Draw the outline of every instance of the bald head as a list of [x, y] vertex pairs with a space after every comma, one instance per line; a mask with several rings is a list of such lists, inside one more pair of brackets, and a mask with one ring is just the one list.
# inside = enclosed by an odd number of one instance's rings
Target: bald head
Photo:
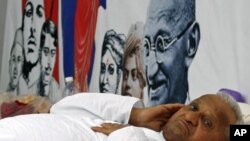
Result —
[[[191, 22], [195, 20], [195, 0], [151, 0], [148, 10], [148, 19], [155, 19], [155, 18], [159, 20], [160, 18], [164, 18], [167, 23], [171, 25], [181, 24], [182, 27]], [[176, 26], [174, 26], [177, 28], [180, 28]]]
[[195, 0], [151, 0], [148, 8], [147, 19], [145, 23], [144, 34], [143, 52], [145, 63], [145, 70], [148, 82], [149, 89], [148, 90], [149, 96], [149, 100], [148, 105], [152, 106], [154, 105], [168, 103], [173, 103], [177, 102], [181, 103], [185, 103], [187, 98], [188, 88], [188, 78], [187, 80], [188, 73], [188, 69], [197, 51], [200, 38], [200, 34], [199, 25], [195, 19]]

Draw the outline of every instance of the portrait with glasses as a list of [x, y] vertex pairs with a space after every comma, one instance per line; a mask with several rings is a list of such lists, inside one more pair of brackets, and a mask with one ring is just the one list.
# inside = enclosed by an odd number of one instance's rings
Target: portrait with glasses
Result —
[[168, 103], [177, 103], [175, 102], [184, 103], [189, 101], [188, 86], [188, 70], [195, 55], [197, 51], [199, 43], [200, 37], [200, 29], [195, 17], [195, 0], [151, 0], [148, 9], [147, 18], [145, 23], [144, 34], [143, 50], [144, 62], [148, 87], [148, 101], [147, 105], [151, 106]]

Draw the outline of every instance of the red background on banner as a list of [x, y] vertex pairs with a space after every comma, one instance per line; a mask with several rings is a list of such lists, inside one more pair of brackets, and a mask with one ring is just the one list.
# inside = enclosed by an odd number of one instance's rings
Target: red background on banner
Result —
[[75, 85], [81, 90], [79, 91], [85, 92], [88, 90], [87, 79], [88, 74], [90, 70], [91, 62], [91, 57], [93, 49], [94, 37], [96, 25], [98, 9], [99, 5], [99, 0], [77, 0], [77, 5], [75, 17]]

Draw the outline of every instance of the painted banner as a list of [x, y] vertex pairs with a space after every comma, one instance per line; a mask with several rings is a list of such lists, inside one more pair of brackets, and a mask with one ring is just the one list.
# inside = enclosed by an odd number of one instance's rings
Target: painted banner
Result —
[[[208, 93], [214, 93], [223, 88], [233, 89], [239, 92], [245, 100], [249, 102], [250, 98], [249, 93], [250, 68], [247, 61], [249, 59], [249, 46], [247, 41], [250, 37], [250, 33], [247, 29], [250, 21], [247, 17], [249, 1], [243, 1], [223, 0], [219, 2], [215, 0], [204, 1], [198, 0], [181, 1], [163, 0], [106, 0], [105, 7], [100, 6], [98, 10], [97, 29], [96, 27], [95, 42], [96, 49], [92, 75], [89, 87], [89, 91], [93, 92], [110, 93], [133, 96], [143, 99], [146, 105], [150, 106], [167, 103], [187, 103], [191, 100]], [[136, 51], [139, 47], [140, 53]], [[140, 60], [138, 56], [143, 56]]]
[[1, 73], [1, 89], [6, 89], [6, 91], [14, 95], [34, 94], [46, 97], [48, 97], [53, 103], [59, 100], [63, 97], [60, 87], [60, 82], [64, 82], [63, 69], [59, 59], [62, 55], [62, 49], [59, 43], [58, 28], [59, 30], [58, 21], [58, 17], [59, 5], [58, 0], [24, 0], [22, 1], [8, 1], [7, 7], [6, 26], [4, 36], [5, 39], [3, 52], [3, 65]]
[[[248, 16], [250, 2], [246, 0], [238, 1], [228, 0], [102, 0], [25, 0], [21, 1], [8, 1], [7, 10], [1, 68], [1, 82], [0, 89], [18, 95], [30, 92], [35, 92], [39, 95], [50, 97], [53, 102], [64, 96], [62, 90], [64, 86], [64, 76], [73, 76], [75, 85], [80, 92], [114, 93], [119, 95], [136, 97], [142, 99], [147, 107], [167, 103], [187, 103], [203, 94], [214, 93], [221, 89], [226, 88], [238, 91], [246, 102], [250, 102], [249, 92], [250, 68], [248, 64], [250, 48], [248, 43], [250, 33], [247, 29], [250, 24]], [[52, 94], [60, 91], [57, 95]]]
[[[99, 92], [104, 93], [114, 93], [123, 95], [134, 96], [142, 99], [150, 106], [167, 103], [175, 103], [177, 102], [184, 103], [189, 100], [188, 81], [188, 69], [198, 49], [200, 37], [199, 25], [195, 16], [195, 1], [189, 2], [179, 2], [180, 5], [174, 2], [164, 1], [146, 1], [142, 0], [132, 1], [116, 1], [108, 0], [106, 9], [100, 7], [96, 32], [96, 47], [95, 68], [93, 73], [99, 75], [93, 75], [92, 80], [96, 80], [92, 83], [94, 91], [99, 86]], [[194, 35], [189, 39], [187, 36]], [[189, 41], [193, 43], [188, 44]]]

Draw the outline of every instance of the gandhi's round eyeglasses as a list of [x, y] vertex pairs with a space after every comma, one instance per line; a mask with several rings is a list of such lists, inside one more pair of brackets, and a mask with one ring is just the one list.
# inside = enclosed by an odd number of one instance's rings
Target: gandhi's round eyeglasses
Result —
[[149, 38], [145, 37], [144, 40], [144, 45], [145, 55], [147, 58], [150, 54], [150, 50], [155, 51], [161, 53], [162, 53], [169, 49], [168, 48], [172, 45], [184, 35], [189, 28], [196, 24], [196, 21], [194, 21], [189, 24], [188, 25], [181, 33], [174, 38], [164, 37], [162, 35], [158, 35], [156, 39], [156, 42], [155, 43], [151, 43]]

